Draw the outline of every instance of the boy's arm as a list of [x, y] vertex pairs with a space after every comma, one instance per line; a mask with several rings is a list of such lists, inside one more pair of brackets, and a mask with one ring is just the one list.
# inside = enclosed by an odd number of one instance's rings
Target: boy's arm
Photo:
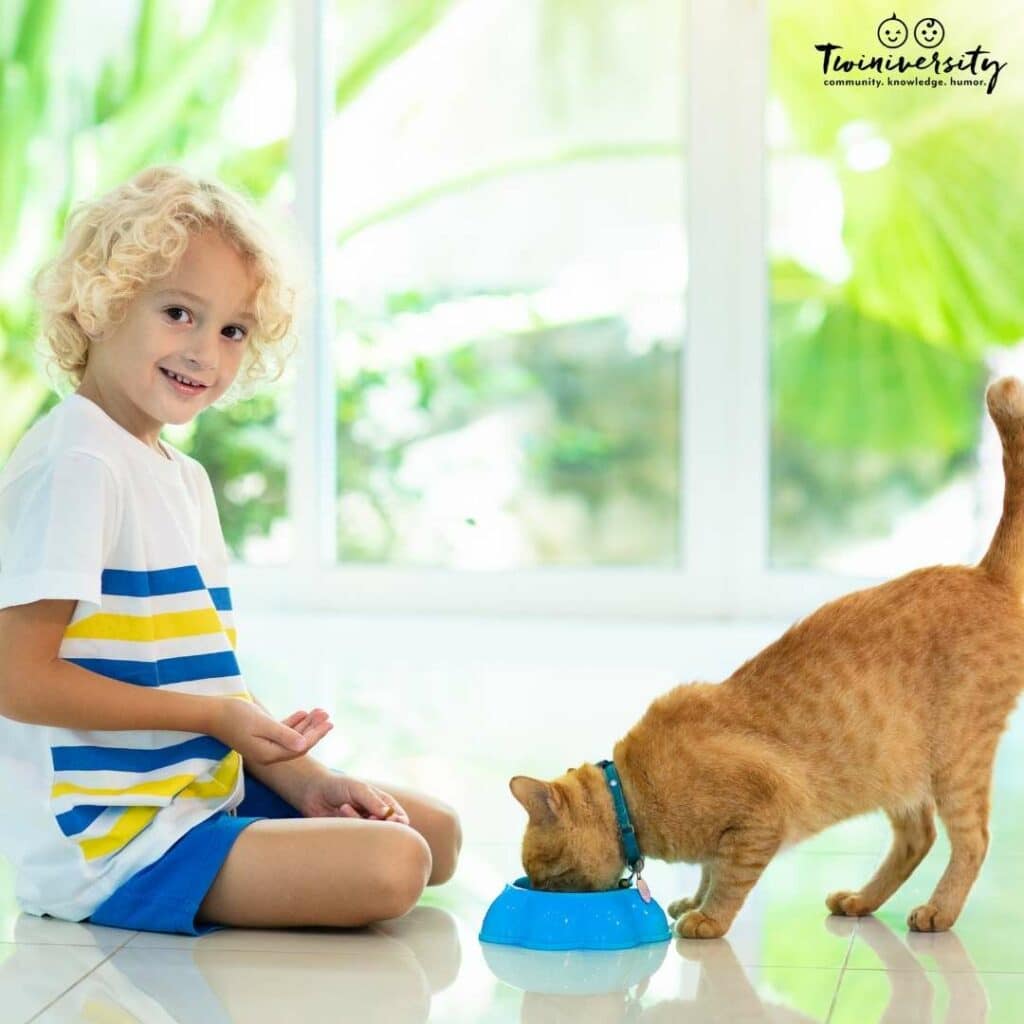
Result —
[[[270, 788], [294, 807], [302, 811], [305, 793], [309, 785], [329, 773], [330, 769], [307, 753], [289, 760], [269, 765], [257, 765], [246, 762], [245, 770]], [[273, 715], [250, 690], [253, 702], [273, 717]]]
[[160, 688], [140, 686], [106, 677], [58, 657], [60, 641], [76, 604], [75, 600], [41, 600], [33, 603], [0, 609], [0, 715], [19, 721], [82, 730], [132, 730], [144, 723], [147, 729], [195, 732], [213, 735], [224, 698], [170, 692]]
[[[90, 731], [146, 729], [191, 732], [223, 738], [220, 734], [230, 709], [238, 704], [234, 697], [178, 693], [169, 688], [145, 686], [113, 679], [59, 657], [60, 645], [76, 605], [76, 600], [44, 599], [27, 604], [0, 608], [0, 716], [24, 723]], [[265, 713], [267, 708], [255, 701]]]

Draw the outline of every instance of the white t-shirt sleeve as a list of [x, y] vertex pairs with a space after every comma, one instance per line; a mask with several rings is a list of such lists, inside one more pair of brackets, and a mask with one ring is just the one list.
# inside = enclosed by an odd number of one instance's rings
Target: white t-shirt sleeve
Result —
[[120, 501], [114, 473], [104, 460], [86, 452], [66, 451], [17, 475], [0, 493], [0, 608], [29, 603], [43, 599], [73, 599], [101, 606], [102, 574], [115, 543], [120, 521]]

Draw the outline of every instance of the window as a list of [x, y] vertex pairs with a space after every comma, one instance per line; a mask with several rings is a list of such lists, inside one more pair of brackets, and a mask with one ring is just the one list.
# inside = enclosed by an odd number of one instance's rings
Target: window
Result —
[[1022, 198], [1013, 173], [1021, 154], [1009, 0], [986, 0], [942, 20], [951, 55], [978, 46], [1007, 65], [996, 88], [826, 87], [816, 42], [838, 42], [855, 55], [878, 50], [877, 23], [855, 4], [838, 11], [807, 0], [711, 4], [671, 0], [558, 3], [537, 0], [261, 1], [226, 26], [210, 4], [104, 7], [101, 46], [73, 47], [85, 15], [69, 4], [55, 35], [30, 51], [49, 67], [51, 117], [34, 117], [8, 99], [0, 116], [17, 166], [4, 174], [18, 185], [0, 215], [4, 341], [0, 381], [15, 398], [0, 411], [0, 446], [8, 450], [52, 398], [30, 359], [26, 276], [52, 245], [69, 197], [89, 194], [155, 159], [180, 159], [245, 187], [274, 210], [295, 215], [313, 256], [317, 306], [286, 378], [244, 407], [208, 413], [173, 439], [206, 463], [214, 480], [239, 586], [253, 604], [356, 611], [455, 610], [505, 613], [792, 617], [853, 588], [921, 564], [974, 559], [987, 542], [1001, 499], [1000, 453], [981, 406], [987, 377], [1020, 367]]
[[686, 272], [682, 204], [683, 6], [676, 1], [569, 5], [492, 1], [459, 5], [340, 0], [336, 5], [334, 108], [326, 143], [327, 208], [338, 464], [337, 557], [341, 561], [488, 569], [548, 565], [676, 565], [679, 558], [679, 375]]

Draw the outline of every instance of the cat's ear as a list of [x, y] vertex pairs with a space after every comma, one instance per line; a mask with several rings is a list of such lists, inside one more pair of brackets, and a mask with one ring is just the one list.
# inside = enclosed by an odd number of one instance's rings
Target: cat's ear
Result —
[[524, 776], [515, 776], [510, 781], [509, 786], [513, 795], [527, 811], [531, 823], [542, 825], [554, 823], [563, 808], [563, 801], [560, 792], [547, 782]]

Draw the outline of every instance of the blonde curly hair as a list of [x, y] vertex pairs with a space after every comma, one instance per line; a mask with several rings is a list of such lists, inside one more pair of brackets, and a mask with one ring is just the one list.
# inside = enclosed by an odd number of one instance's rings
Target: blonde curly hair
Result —
[[172, 273], [193, 236], [212, 228], [237, 251], [257, 281], [253, 310], [255, 321], [236, 381], [214, 405], [222, 406], [251, 395], [257, 382], [279, 380], [298, 342], [291, 330], [308, 297], [299, 282], [310, 278], [299, 245], [283, 224], [276, 224], [273, 236], [247, 198], [216, 181], [198, 177], [174, 165], [150, 167], [98, 198], [76, 204], [68, 215], [61, 250], [34, 274], [31, 285], [40, 318], [40, 338], [48, 376], [53, 365], [58, 369], [57, 391], [80, 386], [88, 359], [90, 339], [122, 321], [132, 300], [152, 282]]

